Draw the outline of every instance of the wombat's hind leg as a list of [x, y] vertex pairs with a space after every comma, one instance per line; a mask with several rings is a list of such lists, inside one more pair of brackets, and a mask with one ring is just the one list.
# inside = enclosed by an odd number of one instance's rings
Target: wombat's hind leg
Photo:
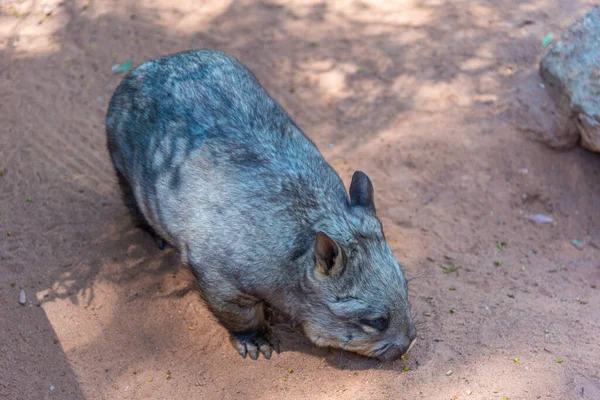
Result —
[[152, 236], [159, 249], [163, 250], [167, 243], [156, 232], [149, 224], [138, 207], [137, 202], [133, 194], [133, 190], [128, 182], [121, 172], [117, 171], [118, 182], [120, 187], [123, 200], [133, 218], [134, 223], [137, 227], [142, 229]]

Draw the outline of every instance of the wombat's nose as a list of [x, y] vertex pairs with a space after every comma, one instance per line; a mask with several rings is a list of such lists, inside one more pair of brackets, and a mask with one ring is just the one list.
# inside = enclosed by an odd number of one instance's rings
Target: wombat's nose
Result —
[[415, 327], [411, 327], [407, 335], [399, 341], [403, 344], [388, 345], [386, 351], [382, 354], [377, 357], [382, 361], [392, 361], [399, 358], [410, 350], [416, 342], [417, 335]]
[[410, 342], [406, 342], [406, 344], [400, 345], [388, 346], [387, 350], [382, 354], [378, 355], [377, 358], [382, 361], [391, 361], [395, 360], [399, 358], [407, 352], [412, 346], [415, 341]]

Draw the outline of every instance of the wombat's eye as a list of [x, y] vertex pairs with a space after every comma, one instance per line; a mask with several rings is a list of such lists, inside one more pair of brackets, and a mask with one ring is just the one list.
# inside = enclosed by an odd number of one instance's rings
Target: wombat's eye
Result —
[[379, 317], [381, 318], [369, 319], [361, 319], [360, 322], [362, 324], [370, 327], [375, 329], [379, 331], [384, 331], [388, 326], [388, 319], [384, 317]]

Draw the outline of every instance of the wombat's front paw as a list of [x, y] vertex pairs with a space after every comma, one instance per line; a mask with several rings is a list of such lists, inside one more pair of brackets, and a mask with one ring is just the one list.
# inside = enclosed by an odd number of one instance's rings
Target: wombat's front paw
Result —
[[271, 358], [272, 351], [275, 351], [278, 355], [280, 352], [279, 341], [271, 332], [266, 329], [260, 329], [254, 332], [232, 333], [230, 340], [234, 347], [244, 359], [248, 353], [253, 360], [257, 360], [261, 352], [267, 360]]

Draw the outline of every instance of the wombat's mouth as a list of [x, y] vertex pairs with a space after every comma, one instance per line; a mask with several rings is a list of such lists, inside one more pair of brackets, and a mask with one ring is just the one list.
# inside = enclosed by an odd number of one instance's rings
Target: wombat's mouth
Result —
[[407, 347], [400, 344], [394, 343], [389, 343], [379, 349], [374, 357], [382, 361], [392, 361], [399, 358], [403, 356], [409, 352], [416, 342], [416, 338], [414, 338]]
[[352, 341], [354, 340], [341, 341], [335, 338], [325, 336], [311, 329], [306, 323], [302, 325], [305, 334], [317, 347], [331, 347], [355, 353], [371, 358], [375, 358], [381, 361], [392, 361], [399, 358], [405, 354], [413, 347], [416, 342], [416, 337], [407, 345], [403, 345], [395, 342], [389, 342], [382, 345], [381, 343], [365, 341]]

